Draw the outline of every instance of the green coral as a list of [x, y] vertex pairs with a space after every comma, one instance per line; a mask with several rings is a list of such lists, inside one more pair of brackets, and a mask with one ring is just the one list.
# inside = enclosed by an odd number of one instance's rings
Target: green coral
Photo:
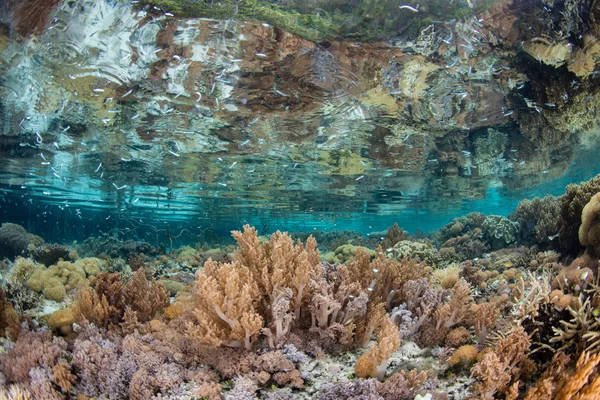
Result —
[[495, 250], [506, 247], [515, 242], [517, 234], [519, 230], [519, 223], [512, 221], [505, 217], [496, 215], [490, 215], [485, 218], [482, 225], [486, 238], [491, 247]]
[[332, 263], [344, 263], [355, 256], [356, 250], [360, 248], [368, 252], [372, 256], [370, 257], [375, 257], [376, 253], [372, 250], [365, 247], [360, 246], [356, 246], [349, 244], [339, 246], [334, 252], [329, 252], [324, 254], [323, 257], [327, 262]]
[[397, 260], [400, 261], [404, 258], [414, 259], [420, 262], [425, 262], [429, 265], [435, 265], [439, 264], [440, 258], [437, 250], [433, 245], [429, 243], [406, 240], [402, 240], [395, 245], [388, 253], [388, 256]]

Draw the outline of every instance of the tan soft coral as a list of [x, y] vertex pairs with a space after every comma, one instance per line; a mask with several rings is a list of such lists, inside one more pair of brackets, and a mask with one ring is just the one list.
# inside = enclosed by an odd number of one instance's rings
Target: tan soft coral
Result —
[[204, 270], [198, 270], [196, 274], [196, 282], [197, 292], [194, 299], [196, 307], [193, 311], [195, 322], [188, 325], [188, 329], [191, 334], [210, 344], [250, 349], [253, 342], [263, 327], [264, 321], [258, 310], [260, 295], [259, 287], [253, 278], [249, 268], [236, 261], [220, 265], [210, 259], [205, 264]]
[[299, 318], [303, 301], [308, 292], [308, 284], [311, 278], [320, 271], [320, 258], [315, 239], [311, 236], [307, 239], [305, 247], [299, 243], [295, 244], [289, 234], [278, 231], [273, 234], [268, 242], [261, 245], [255, 228], [245, 225], [243, 231], [233, 231], [232, 233], [239, 246], [239, 251], [234, 255], [234, 260], [247, 267], [261, 292], [266, 298], [267, 304], [274, 304], [283, 289], [287, 288], [292, 290], [292, 295], [290, 299], [290, 307], [294, 314], [295, 318]]
[[382, 380], [383, 380], [391, 354], [398, 349], [400, 344], [400, 333], [398, 328], [387, 315], [382, 321], [377, 333], [378, 340], [376, 344], [366, 353], [361, 356], [357, 361], [354, 369], [357, 376], [363, 378], [370, 376]]
[[498, 342], [494, 348], [484, 350], [481, 353], [478, 361], [471, 371], [472, 376], [479, 381], [473, 385], [473, 391], [479, 395], [483, 399], [492, 399], [495, 393], [506, 393], [510, 388], [511, 383], [517, 385], [520, 380], [528, 378], [531, 373], [535, 371], [535, 364], [525, 354], [531, 343], [529, 336], [526, 334], [523, 328], [519, 326], [515, 328], [508, 336]]
[[524, 400], [564, 400], [568, 399], [579, 400], [597, 400], [600, 392], [600, 353], [596, 353], [582, 352], [574, 368], [568, 368], [570, 357], [564, 353], [559, 351], [555, 355], [547, 368], [536, 382], [526, 393]]

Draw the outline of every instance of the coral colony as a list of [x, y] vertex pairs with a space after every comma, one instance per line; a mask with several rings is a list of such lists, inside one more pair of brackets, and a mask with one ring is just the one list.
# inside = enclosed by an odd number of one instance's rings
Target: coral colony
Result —
[[[600, 392], [600, 289], [597, 279], [600, 244], [600, 176], [579, 185], [569, 185], [564, 196], [522, 201], [509, 218], [475, 213], [458, 218], [425, 238], [412, 237], [394, 224], [379, 241], [357, 236], [350, 240], [345, 232], [325, 234], [321, 247], [312, 235], [301, 241], [282, 231], [263, 238], [250, 225], [231, 233], [237, 244], [219, 248], [184, 246], [165, 255], [146, 244], [89, 238], [84, 245], [66, 246], [48, 243], [15, 224], [5, 223], [0, 229], [0, 249], [4, 258], [0, 321], [3, 351], [0, 355], [1, 399], [124, 399], [301, 399], [436, 399], [459, 398], [484, 399], [597, 399]], [[141, 245], [148, 254], [136, 251]]]

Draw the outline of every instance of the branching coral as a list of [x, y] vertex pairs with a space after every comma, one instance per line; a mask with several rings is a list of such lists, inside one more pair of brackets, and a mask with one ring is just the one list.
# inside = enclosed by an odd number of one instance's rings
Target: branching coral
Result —
[[563, 320], [560, 321], [560, 326], [552, 328], [556, 336], [549, 341], [554, 342], [562, 343], [561, 350], [572, 345], [579, 347], [583, 350], [590, 351], [600, 346], [600, 316], [592, 305], [589, 297], [582, 302], [581, 306], [574, 308], [567, 306], [568, 311], [570, 312], [572, 317], [569, 321]]
[[311, 236], [307, 239], [305, 247], [300, 244], [294, 244], [290, 236], [286, 233], [277, 232], [272, 235], [269, 242], [261, 246], [256, 229], [246, 225], [243, 232], [237, 231], [231, 232], [238, 243], [239, 249], [234, 258], [241, 265], [247, 267], [265, 299], [267, 305], [274, 304], [275, 300], [279, 295], [279, 290], [287, 288], [292, 290], [291, 305], [295, 318], [299, 318], [303, 301], [307, 293], [307, 288], [310, 278], [317, 272], [320, 262], [316, 241]]
[[600, 353], [582, 352], [574, 368], [568, 368], [570, 357], [562, 352], [557, 352], [552, 360], [550, 364], [540, 377], [524, 396], [524, 400], [565, 400], [569, 399], [584, 400], [596, 400], [600, 391]]
[[528, 376], [535, 371], [535, 365], [525, 354], [530, 345], [530, 340], [528, 336], [524, 331], [522, 327], [516, 327], [508, 336], [498, 342], [494, 348], [486, 352], [471, 371], [472, 376], [478, 380], [478, 383], [473, 386], [474, 391], [480, 395], [483, 399], [492, 399], [494, 394], [498, 392], [503, 393], [509, 390], [509, 385], [518, 381], [523, 378]]
[[150, 320], [157, 314], [162, 312], [170, 303], [170, 297], [164, 285], [155, 281], [150, 283], [146, 280], [144, 269], [140, 268], [134, 275], [132, 281], [123, 286], [119, 273], [110, 274], [102, 273], [97, 276], [95, 291], [86, 286], [81, 287], [78, 291], [76, 301], [73, 307], [73, 312], [77, 318], [86, 320], [102, 327], [118, 326], [122, 323], [126, 313], [129, 312], [128, 317], [140, 322], [146, 322]]
[[468, 284], [459, 281], [455, 285], [449, 301], [445, 303], [435, 311], [434, 315], [436, 323], [436, 330], [448, 329], [462, 322], [467, 318], [470, 304], [473, 300], [469, 294], [469, 288]]
[[260, 332], [264, 325], [264, 320], [259, 311], [259, 303], [261, 299], [261, 292], [248, 267], [236, 261], [221, 265], [210, 260], [205, 263], [204, 271], [198, 270], [196, 277], [197, 292], [195, 296], [195, 308], [193, 312], [197, 323], [188, 325], [189, 332], [194, 336], [214, 345], [224, 345], [232, 347], [243, 347], [251, 350], [252, 343]]
[[123, 302], [134, 311], [141, 322], [149, 321], [157, 314], [163, 311], [170, 304], [170, 297], [164, 285], [155, 281], [149, 282], [146, 278], [144, 269], [140, 268], [134, 275], [132, 280], [125, 285], [123, 292]]
[[23, 385], [31, 391], [34, 398], [45, 399], [61, 399], [61, 384], [65, 384], [63, 377], [55, 374], [53, 370], [64, 358], [67, 354], [67, 343], [60, 338], [54, 337], [47, 331], [37, 332], [24, 331], [20, 335], [11, 352], [0, 355], [0, 369], [9, 383]]

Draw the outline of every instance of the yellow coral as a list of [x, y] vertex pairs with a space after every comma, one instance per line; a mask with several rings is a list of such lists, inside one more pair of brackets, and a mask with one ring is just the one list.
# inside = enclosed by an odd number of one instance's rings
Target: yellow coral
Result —
[[476, 358], [478, 354], [478, 351], [476, 347], [471, 345], [463, 345], [456, 350], [452, 355], [448, 361], [448, 364], [453, 367], [460, 364], [462, 366], [467, 366], [473, 362]]
[[[56, 264], [48, 268], [40, 264], [32, 265], [35, 269], [28, 279], [26, 283], [28, 287], [35, 291], [43, 293], [46, 298], [57, 301], [63, 301], [67, 290], [73, 289], [81, 285], [88, 286], [90, 282], [87, 277], [91, 278], [100, 272], [103, 266], [103, 262], [96, 258], [85, 258], [76, 261], [75, 263], [64, 261], [60, 261]], [[21, 268], [29, 268], [31, 261], [21, 261]]]

